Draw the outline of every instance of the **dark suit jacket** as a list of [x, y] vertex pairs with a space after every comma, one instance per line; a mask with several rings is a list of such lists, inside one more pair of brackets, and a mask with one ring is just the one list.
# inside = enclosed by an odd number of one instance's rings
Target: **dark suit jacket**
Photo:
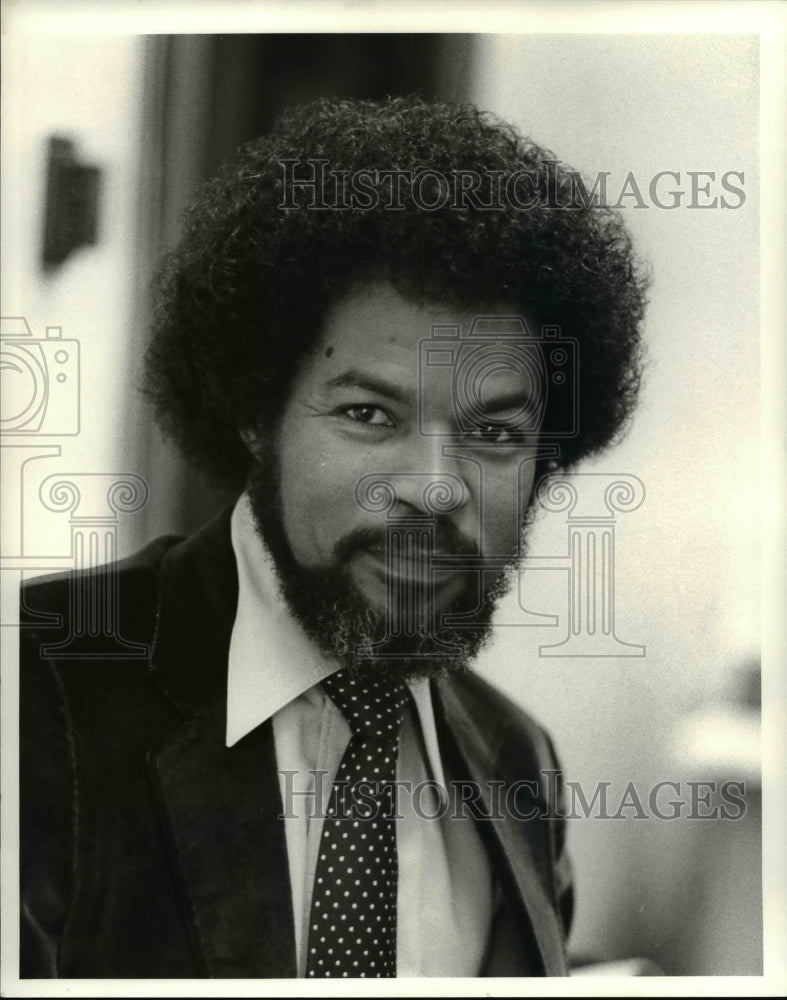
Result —
[[[24, 589], [21, 673], [21, 976], [26, 977], [292, 977], [296, 975], [292, 909], [284, 829], [271, 722], [262, 725], [229, 750], [224, 744], [227, 655], [237, 600], [237, 577], [226, 512], [189, 540], [159, 539], [130, 559], [72, 580], [67, 575], [35, 580]], [[504, 895], [483, 970], [486, 975], [565, 975], [564, 944], [571, 912], [571, 887], [560, 819], [521, 820], [510, 816], [478, 823]], [[484, 682], [470, 675], [433, 683], [433, 697], [441, 751], [448, 779], [512, 781], [539, 780], [538, 809], [555, 811], [556, 801], [545, 801], [541, 770], [557, 768], [549, 738], [532, 720]], [[116, 633], [143, 648], [108, 656], [106, 637], [90, 634], [90, 601], [98, 595], [117, 616]], [[74, 640], [52, 650], [72, 633], [75, 620], [82, 623]]]

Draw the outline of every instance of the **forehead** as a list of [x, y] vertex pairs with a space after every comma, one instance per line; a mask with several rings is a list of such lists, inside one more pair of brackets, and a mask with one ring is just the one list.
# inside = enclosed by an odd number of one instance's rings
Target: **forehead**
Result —
[[357, 288], [336, 302], [326, 315], [316, 350], [335, 364], [386, 361], [408, 364], [408, 359], [418, 358], [420, 343], [431, 337], [441, 336], [444, 331], [458, 328], [465, 335], [478, 315], [514, 315], [519, 310], [513, 301], [501, 301], [490, 307], [479, 306], [475, 309], [433, 301], [416, 301], [403, 295], [388, 282], [380, 282]]

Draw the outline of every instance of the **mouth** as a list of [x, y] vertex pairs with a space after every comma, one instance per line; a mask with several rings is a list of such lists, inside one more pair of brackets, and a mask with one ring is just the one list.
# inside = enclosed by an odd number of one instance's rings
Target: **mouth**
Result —
[[461, 586], [463, 574], [457, 568], [434, 565], [434, 560], [448, 557], [455, 554], [445, 549], [437, 549], [429, 551], [421, 549], [408, 550], [400, 554], [390, 554], [384, 545], [373, 545], [357, 552], [352, 560], [365, 577], [371, 577], [375, 582], [387, 586], [391, 582], [422, 588], [431, 582], [435, 593], [449, 590], [458, 590]]

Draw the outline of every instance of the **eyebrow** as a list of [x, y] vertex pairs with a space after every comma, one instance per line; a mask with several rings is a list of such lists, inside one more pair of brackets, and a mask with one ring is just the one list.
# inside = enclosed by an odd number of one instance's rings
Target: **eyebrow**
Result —
[[377, 375], [352, 368], [329, 380], [326, 384], [329, 388], [343, 388], [348, 387], [362, 389], [404, 404], [412, 404], [414, 399], [413, 393]]
[[[326, 385], [330, 388], [355, 388], [374, 393], [405, 405], [413, 405], [415, 400], [414, 393], [377, 375], [354, 368], [351, 368], [327, 381]], [[503, 413], [508, 410], [531, 409], [536, 405], [527, 393], [514, 391], [488, 401], [482, 411], [490, 415]]]
[[502, 413], [509, 410], [519, 410], [524, 409], [529, 410], [535, 407], [535, 402], [528, 393], [516, 391], [501, 396], [484, 403], [483, 412], [487, 414], [491, 414]]

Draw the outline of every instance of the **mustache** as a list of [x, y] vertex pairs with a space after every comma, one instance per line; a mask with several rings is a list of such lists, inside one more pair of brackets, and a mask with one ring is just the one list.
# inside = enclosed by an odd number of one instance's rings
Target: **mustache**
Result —
[[[473, 541], [459, 531], [451, 521], [429, 522], [434, 528], [433, 537], [426, 536], [425, 544], [421, 543], [420, 550], [427, 554], [438, 554], [442, 556], [472, 556], [478, 554], [477, 546]], [[372, 550], [383, 552], [387, 549], [390, 530], [382, 527], [367, 526], [356, 528], [341, 538], [334, 548], [334, 557], [338, 563], [344, 562], [356, 553]]]

